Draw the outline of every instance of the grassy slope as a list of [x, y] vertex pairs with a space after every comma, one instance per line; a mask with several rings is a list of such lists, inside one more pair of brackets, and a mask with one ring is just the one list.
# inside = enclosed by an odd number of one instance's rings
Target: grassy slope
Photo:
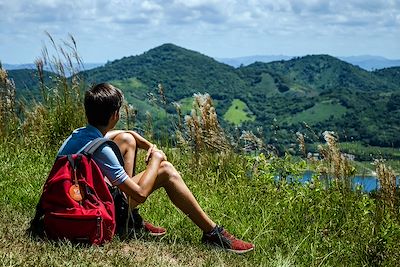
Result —
[[[160, 240], [145, 238], [122, 242], [116, 239], [102, 247], [79, 247], [66, 242], [58, 243], [37, 241], [29, 239], [24, 232], [32, 215], [46, 174], [50, 168], [56, 150], [45, 150], [40, 154], [36, 148], [19, 145], [0, 144], [0, 197], [0, 236], [0, 262], [8, 266], [76, 266], [259, 266], [308, 266], [369, 265], [384, 251], [388, 256], [380, 261], [388, 266], [394, 266], [396, 261], [400, 259], [398, 244], [400, 233], [400, 227], [395, 223], [390, 221], [382, 225], [382, 232], [377, 236], [372, 235], [376, 208], [374, 200], [362, 194], [348, 194], [345, 198], [337, 191], [314, 189], [298, 185], [289, 186], [283, 184], [278, 187], [272, 185], [272, 174], [266, 173], [260, 176], [249, 174], [242, 159], [234, 155], [228, 157], [214, 156], [200, 157], [200, 162], [195, 164], [195, 158], [176, 150], [166, 150], [169, 158], [181, 172], [187, 183], [206, 212], [218, 223], [222, 223], [228, 229], [239, 237], [256, 243], [256, 250], [252, 253], [239, 256], [206, 247], [199, 242], [201, 233], [186, 217], [172, 206], [163, 191], [156, 192], [141, 209], [143, 217], [168, 228], [168, 234]], [[143, 168], [143, 164], [139, 164], [139, 168]]]
[[375, 157], [379, 157], [381, 154], [384, 158], [385, 156], [383, 155], [390, 155], [391, 157], [395, 157], [400, 158], [400, 149], [398, 148], [386, 148], [371, 146], [366, 146], [359, 142], [344, 142], [340, 144], [341, 149], [349, 153], [358, 154], [368, 154], [375, 155]]
[[316, 104], [312, 107], [308, 109], [298, 113], [291, 117], [289, 117], [285, 120], [291, 123], [305, 122], [308, 123], [315, 123], [329, 119], [331, 116], [336, 118], [341, 116], [345, 113], [347, 109], [338, 103], [335, 103], [331, 101], [325, 101]]
[[[130, 78], [122, 80], [114, 80], [110, 82], [119, 88], [123, 91], [125, 99], [137, 112], [137, 119], [145, 122], [146, 116], [146, 112], [150, 113], [153, 118], [157, 118], [158, 120], [162, 120], [166, 118], [166, 114], [165, 110], [155, 103], [152, 103], [148, 94], [149, 90], [148, 87], [135, 78]], [[124, 110], [121, 111], [124, 112]]]
[[193, 106], [193, 97], [186, 97], [188, 98], [184, 98], [179, 101], [180, 106], [181, 104], [181, 109], [183, 114], [188, 114], [190, 113]]
[[245, 121], [253, 121], [255, 120], [255, 116], [250, 114], [246, 103], [238, 99], [234, 99], [231, 105], [228, 110], [224, 115], [223, 118], [227, 121], [232, 123], [236, 125], [238, 125]]

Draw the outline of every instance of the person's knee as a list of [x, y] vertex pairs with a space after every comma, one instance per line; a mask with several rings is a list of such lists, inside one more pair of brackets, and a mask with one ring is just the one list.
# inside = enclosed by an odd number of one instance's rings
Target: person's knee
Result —
[[132, 134], [131, 134], [127, 132], [122, 132], [124, 133], [120, 133], [115, 137], [114, 141], [120, 146], [127, 147], [131, 149], [136, 149], [136, 141]]
[[182, 179], [180, 175], [175, 168], [171, 163], [167, 161], [163, 161], [160, 166], [163, 173], [167, 176], [169, 181], [181, 180]]

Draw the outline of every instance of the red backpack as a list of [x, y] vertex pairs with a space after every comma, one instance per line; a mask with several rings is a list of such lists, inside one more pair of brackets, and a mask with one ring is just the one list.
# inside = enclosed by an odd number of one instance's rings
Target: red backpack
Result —
[[47, 180], [44, 185], [43, 192], [37, 207], [35, 217], [31, 223], [30, 231], [38, 235], [45, 235], [51, 239], [66, 239], [76, 242], [82, 242], [99, 245], [107, 241], [110, 241], [114, 235], [116, 224], [114, 202], [105, 182], [103, 174], [95, 162], [92, 158], [93, 153], [101, 146], [105, 144], [109, 145], [113, 150], [122, 164], [124, 163], [118, 147], [115, 143], [108, 139], [104, 138], [97, 138], [91, 142], [82, 154], [76, 154], [58, 157], [54, 164]]

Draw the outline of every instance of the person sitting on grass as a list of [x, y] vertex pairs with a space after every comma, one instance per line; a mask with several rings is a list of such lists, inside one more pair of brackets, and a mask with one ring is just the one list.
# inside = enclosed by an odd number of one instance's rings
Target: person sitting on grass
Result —
[[[238, 239], [226, 231], [222, 226], [218, 226], [202, 209], [178, 172], [171, 163], [167, 161], [166, 155], [153, 144], [134, 131], [113, 130], [120, 117], [120, 109], [123, 102], [123, 95], [121, 90], [108, 83], [101, 83], [92, 87], [85, 93], [84, 104], [88, 125], [82, 128], [76, 129], [64, 142], [58, 152], [58, 156], [82, 152], [91, 141], [99, 137], [105, 137], [111, 139], [118, 145], [124, 160], [124, 167], [120, 164], [114, 152], [109, 146], [105, 145], [94, 153], [93, 158], [99, 166], [104, 176], [108, 178], [112, 185], [117, 187], [129, 197], [130, 207], [134, 208], [134, 216], [141, 222], [139, 225], [135, 224], [138, 231], [143, 231], [155, 236], [165, 235], [166, 231], [163, 227], [157, 227], [146, 221], [142, 220], [136, 207], [144, 202], [151, 193], [160, 188], [164, 188], [171, 202], [191, 219], [203, 232], [202, 241], [207, 244], [215, 245], [236, 253], [243, 253], [253, 250], [254, 245]], [[135, 162], [137, 155], [137, 148], [147, 150], [146, 161], [147, 165], [144, 171], [134, 175]]]

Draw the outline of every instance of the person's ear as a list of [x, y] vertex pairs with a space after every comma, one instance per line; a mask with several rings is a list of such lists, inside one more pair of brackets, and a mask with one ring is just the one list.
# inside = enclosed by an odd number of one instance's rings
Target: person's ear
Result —
[[119, 119], [119, 114], [120, 116], [119, 111], [118, 109], [117, 111], [115, 111], [113, 115], [114, 117], [114, 119]]

